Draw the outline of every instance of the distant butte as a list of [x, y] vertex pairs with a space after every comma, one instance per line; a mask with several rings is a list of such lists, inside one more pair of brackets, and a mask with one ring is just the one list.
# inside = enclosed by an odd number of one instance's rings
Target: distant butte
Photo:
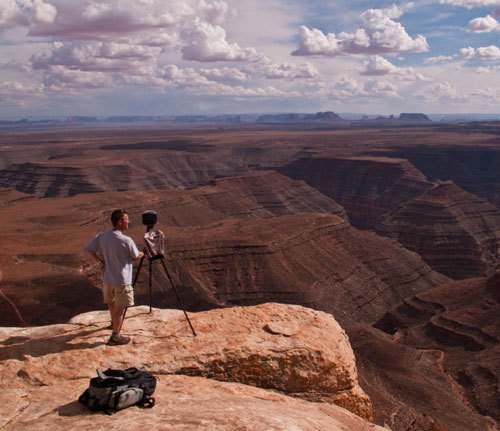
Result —
[[399, 117], [399, 120], [404, 121], [430, 121], [427, 115], [426, 115], [422, 113], [401, 113]]
[[257, 118], [257, 123], [298, 123], [321, 122], [337, 122], [350, 123], [333, 112], [328, 111], [326, 112], [319, 112], [315, 114], [298, 114], [294, 113], [286, 114], [280, 114], [264, 115]]

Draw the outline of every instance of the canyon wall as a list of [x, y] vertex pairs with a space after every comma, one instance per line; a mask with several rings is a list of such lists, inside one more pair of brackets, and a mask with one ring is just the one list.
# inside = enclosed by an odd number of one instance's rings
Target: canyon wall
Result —
[[441, 145], [437, 147], [429, 146], [418, 146], [407, 148], [401, 147], [381, 152], [374, 152], [373, 155], [382, 155], [398, 158], [405, 158], [426, 175], [430, 181], [440, 181], [451, 180], [467, 191], [487, 200], [500, 209], [500, 173], [498, 169], [500, 162], [500, 152], [497, 147], [497, 140], [490, 137], [483, 140], [483, 145], [460, 146], [456, 145], [460, 140], [456, 140], [454, 148], [445, 147]]
[[371, 227], [387, 213], [396, 209], [405, 202], [429, 189], [432, 185], [425, 176], [407, 161], [402, 159], [358, 157], [341, 158], [337, 157], [314, 157], [312, 158], [301, 158], [282, 168], [280, 172], [294, 179], [303, 181], [337, 202], [345, 209], [352, 224], [359, 228], [366, 229]]
[[[332, 215], [303, 213], [266, 219], [234, 220], [229, 219], [209, 226], [167, 230], [167, 265], [171, 270], [175, 284], [182, 287], [183, 297], [192, 307], [197, 308], [194, 298], [204, 299], [202, 303], [243, 305], [254, 304], [268, 300], [290, 303], [298, 303], [330, 312], [345, 326], [351, 321], [372, 322], [389, 303], [395, 304], [415, 292], [429, 289], [446, 281], [445, 277], [433, 271], [415, 254], [411, 253], [389, 240], [355, 229], [344, 220]], [[160, 281], [156, 286], [159, 296], [169, 285], [159, 266], [155, 271]], [[162, 306], [172, 306], [175, 298], [164, 295]]]
[[500, 211], [486, 201], [470, 193], [466, 192], [451, 181], [447, 181], [436, 185], [420, 195], [404, 204], [396, 211], [387, 216], [374, 227], [377, 233], [397, 240], [406, 248], [419, 254], [425, 262], [437, 271], [455, 279], [462, 279], [484, 275], [494, 269], [499, 259], [500, 243]]

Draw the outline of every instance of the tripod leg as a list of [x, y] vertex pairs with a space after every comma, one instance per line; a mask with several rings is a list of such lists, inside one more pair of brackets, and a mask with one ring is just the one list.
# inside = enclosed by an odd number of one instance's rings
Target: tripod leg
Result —
[[153, 263], [151, 259], [149, 261], [149, 311], [150, 315], [152, 311], [152, 269]]
[[162, 257], [160, 260], [162, 264], [168, 279], [173, 289], [179, 303], [180, 304], [185, 316], [188, 323], [194, 336], [196, 337], [196, 334], [194, 329], [186, 312], [181, 300], [179, 296], [172, 280]]
[[146, 256], [142, 256], [139, 262], [139, 264], [137, 268], [136, 273], [133, 280], [132, 286], [135, 287], [136, 282], [138, 278], [142, 264], [143, 264], [144, 258]]

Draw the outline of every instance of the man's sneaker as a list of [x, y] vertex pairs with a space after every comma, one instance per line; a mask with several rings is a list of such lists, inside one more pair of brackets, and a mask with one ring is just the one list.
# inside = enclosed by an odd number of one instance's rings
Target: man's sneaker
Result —
[[129, 343], [130, 341], [130, 337], [128, 337], [120, 335], [112, 335], [109, 340], [107, 344], [112, 346], [119, 345], [124, 345]]

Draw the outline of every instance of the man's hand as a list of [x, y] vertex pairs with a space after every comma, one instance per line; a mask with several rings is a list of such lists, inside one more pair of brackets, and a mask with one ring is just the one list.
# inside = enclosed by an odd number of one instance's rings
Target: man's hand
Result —
[[89, 252], [87, 251], [90, 256], [91, 256], [93, 260], [101, 265], [101, 266], [103, 270], [105, 266], [105, 262], [98, 256], [94, 253]]

